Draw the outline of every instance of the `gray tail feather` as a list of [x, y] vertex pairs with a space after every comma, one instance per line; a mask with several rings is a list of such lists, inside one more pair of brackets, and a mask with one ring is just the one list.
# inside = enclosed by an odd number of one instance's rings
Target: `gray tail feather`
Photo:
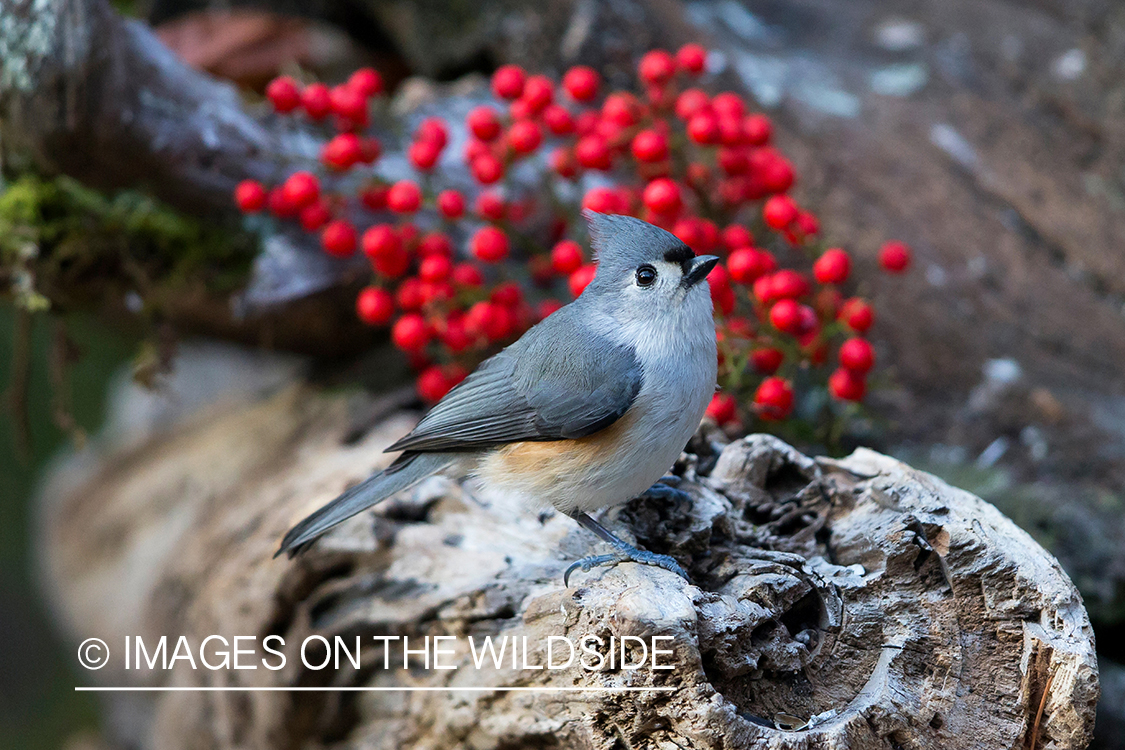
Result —
[[318, 537], [334, 526], [449, 466], [454, 461], [448, 454], [432, 453], [406, 453], [401, 456], [385, 470], [370, 477], [361, 483], [351, 488], [298, 523], [286, 534], [275, 557], [283, 553], [293, 557], [303, 551]]

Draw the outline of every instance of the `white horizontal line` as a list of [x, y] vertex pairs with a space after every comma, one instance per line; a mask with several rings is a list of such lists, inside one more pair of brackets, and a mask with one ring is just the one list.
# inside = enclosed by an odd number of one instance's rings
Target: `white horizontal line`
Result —
[[341, 687], [287, 686], [257, 687], [231, 686], [173, 687], [147, 686], [134, 687], [128, 686], [108, 686], [106, 687], [75, 687], [75, 692], [289, 692], [452, 692], [456, 691], [493, 692], [600, 692], [605, 693], [628, 692], [656, 692], [675, 691], [677, 687], [526, 687], [522, 686], [474, 687], [440, 687], [430, 686], [408, 687], [365, 687], [349, 686]]

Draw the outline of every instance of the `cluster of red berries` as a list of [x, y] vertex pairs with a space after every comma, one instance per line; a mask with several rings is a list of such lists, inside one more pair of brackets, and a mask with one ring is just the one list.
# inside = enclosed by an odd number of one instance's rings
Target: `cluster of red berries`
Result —
[[[797, 178], [793, 166], [773, 144], [772, 122], [732, 92], [711, 95], [695, 85], [707, 68], [707, 50], [690, 43], [675, 53], [651, 50], [638, 63], [641, 92], [604, 92], [598, 72], [582, 65], [567, 70], [560, 83], [509, 64], [497, 69], [490, 82], [495, 103], [474, 108], [463, 122], [468, 139], [460, 156], [479, 187], [473, 196], [441, 187], [439, 166], [449, 139], [449, 125], [437, 117], [424, 120], [414, 131], [405, 154], [420, 178], [388, 184], [373, 177], [356, 196], [322, 193], [322, 181], [310, 171], [298, 171], [271, 189], [249, 179], [238, 186], [234, 199], [244, 212], [267, 211], [317, 234], [326, 253], [344, 258], [360, 250], [370, 262], [373, 281], [357, 296], [356, 311], [363, 323], [390, 327], [391, 341], [421, 369], [416, 386], [425, 400], [438, 400], [482, 358], [561, 306], [560, 298], [579, 295], [597, 271], [579, 241], [586, 237], [578, 209], [634, 215], [672, 232], [697, 252], [724, 255], [709, 277], [717, 318], [722, 390], [707, 411], [720, 425], [737, 421], [741, 402], [763, 420], [785, 420], [795, 412], [794, 374], [825, 369], [834, 347], [838, 365], [823, 382], [837, 401], [861, 401], [876, 354], [865, 336], [875, 317], [864, 299], [843, 296], [852, 276], [852, 258], [844, 249], [822, 247], [818, 218], [788, 195]], [[362, 134], [369, 121], [370, 99], [383, 91], [378, 73], [364, 68], [340, 86], [301, 85], [287, 76], [272, 81], [266, 92], [275, 110], [333, 122], [336, 132], [322, 146], [319, 169], [323, 177], [365, 167], [379, 158], [382, 144]], [[582, 186], [580, 205], [559, 207], [557, 190], [545, 182], [543, 194], [523, 193], [508, 179], [515, 164], [543, 153], [548, 177]], [[902, 272], [910, 263], [909, 247], [889, 241], [878, 256], [885, 271]], [[359, 226], [352, 219], [360, 208], [372, 213], [370, 222]]]

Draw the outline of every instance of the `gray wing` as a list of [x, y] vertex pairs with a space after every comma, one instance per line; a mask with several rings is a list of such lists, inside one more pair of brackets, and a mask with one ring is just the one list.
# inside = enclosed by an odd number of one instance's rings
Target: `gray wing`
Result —
[[605, 428], [622, 416], [634, 400], [641, 386], [642, 371], [633, 351], [592, 333], [576, 319], [576, 311], [563, 308], [526, 333], [519, 341], [488, 360], [444, 398], [423, 419], [412, 432], [386, 450], [391, 451], [465, 451], [522, 441], [543, 441], [581, 438]]

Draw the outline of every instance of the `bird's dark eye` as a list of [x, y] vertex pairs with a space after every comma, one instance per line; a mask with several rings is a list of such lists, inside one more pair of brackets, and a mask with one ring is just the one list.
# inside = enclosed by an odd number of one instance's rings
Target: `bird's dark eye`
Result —
[[647, 264], [638, 268], [636, 272], [636, 280], [638, 285], [642, 287], [647, 287], [652, 285], [657, 280], [657, 272], [653, 266]]

